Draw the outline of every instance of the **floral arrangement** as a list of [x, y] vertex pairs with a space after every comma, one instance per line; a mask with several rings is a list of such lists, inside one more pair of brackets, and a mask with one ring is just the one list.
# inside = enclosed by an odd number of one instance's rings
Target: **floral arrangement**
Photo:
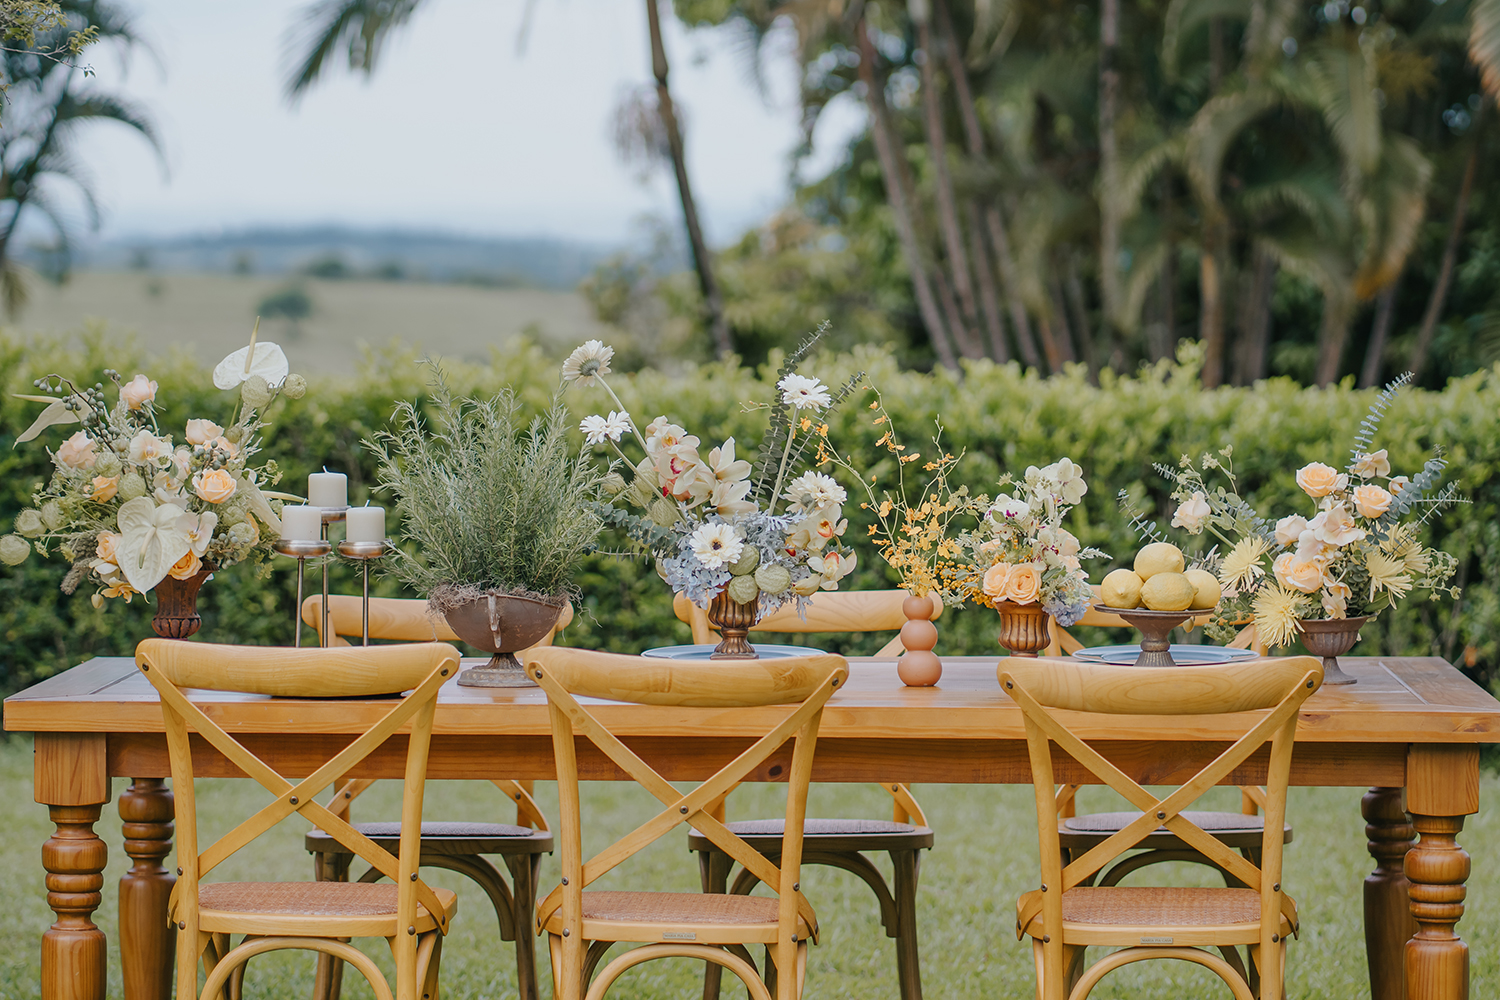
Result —
[[1062, 626], [1070, 626], [1082, 618], [1094, 596], [1085, 571], [1080, 567], [1083, 558], [1106, 557], [1100, 550], [1082, 547], [1078, 539], [1061, 524], [1068, 513], [1081, 502], [1088, 489], [1080, 467], [1065, 457], [1045, 467], [1029, 466], [1020, 481], [1007, 474], [996, 483], [1001, 492], [992, 501], [981, 495], [973, 501], [983, 511], [978, 528], [957, 534], [955, 558], [944, 570], [946, 591], [957, 598], [997, 609], [1004, 601], [1023, 605], [1037, 603]]
[[[1267, 646], [1287, 646], [1298, 636], [1298, 622], [1378, 615], [1417, 588], [1458, 597], [1458, 588], [1447, 586], [1458, 562], [1452, 555], [1421, 544], [1418, 529], [1445, 507], [1461, 501], [1455, 483], [1437, 486], [1447, 461], [1437, 452], [1415, 476], [1393, 475], [1386, 449], [1372, 448], [1380, 419], [1395, 393], [1411, 379], [1409, 374], [1390, 383], [1373, 404], [1354, 443], [1349, 464], [1343, 473], [1325, 463], [1312, 462], [1296, 472], [1297, 485], [1315, 505], [1311, 518], [1295, 512], [1273, 521], [1262, 517], [1238, 495], [1231, 446], [1203, 456], [1197, 466], [1184, 454], [1177, 468], [1155, 466], [1176, 485], [1171, 496], [1178, 503], [1171, 524], [1197, 536], [1207, 531], [1229, 548], [1221, 558], [1215, 545], [1204, 562], [1216, 570], [1224, 591], [1219, 611], [1206, 631], [1220, 641], [1233, 637], [1234, 626], [1252, 621]], [[1123, 492], [1119, 499], [1141, 534], [1157, 539], [1159, 530], [1133, 510]], [[1210, 488], [1203, 479], [1206, 470], [1219, 470], [1229, 485]]]
[[[607, 414], [586, 416], [579, 425], [589, 449], [607, 447], [615, 453], [610, 474], [615, 503], [601, 512], [606, 522], [622, 529], [656, 559], [658, 570], [668, 584], [703, 608], [721, 593], [767, 612], [795, 599], [799, 606], [820, 589], [832, 590], [855, 568], [855, 554], [840, 542], [848, 524], [841, 511], [848, 494], [832, 477], [803, 467], [804, 461], [819, 467], [826, 458], [826, 412], [848, 398], [863, 376], [856, 376], [836, 390], [797, 371], [799, 365], [827, 327], [820, 328], [787, 357], [778, 373], [778, 397], [769, 407], [771, 420], [754, 465], [738, 456], [733, 437], [703, 454], [701, 439], [661, 415], [640, 429], [607, 381], [614, 349], [592, 339], [570, 354], [562, 368], [563, 383], [604, 388], [617, 408]], [[644, 455], [632, 460], [621, 447], [628, 434]]]
[[22, 511], [15, 521], [16, 534], [0, 537], [0, 562], [18, 566], [34, 549], [45, 557], [53, 548], [73, 564], [61, 587], [70, 595], [87, 579], [95, 584], [94, 605], [151, 591], [166, 578], [182, 580], [248, 560], [264, 561], [280, 531], [279, 508], [283, 494], [262, 491], [281, 477], [274, 461], [252, 464], [260, 448], [261, 412], [281, 394], [296, 399], [306, 392], [306, 380], [291, 374], [279, 346], [252, 340], [251, 346], [227, 357], [214, 372], [218, 387], [239, 390], [238, 413], [226, 426], [207, 418], [188, 419], [179, 440], [159, 425], [156, 406], [158, 383], [139, 373], [128, 381], [111, 369], [104, 373], [118, 391], [114, 403], [107, 401], [103, 382], [84, 388], [55, 373], [33, 383], [47, 395], [21, 397], [49, 405], [16, 443], [31, 441], [50, 427], [77, 422], [82, 427], [50, 452], [55, 468], [50, 481], [33, 498], [36, 507]]

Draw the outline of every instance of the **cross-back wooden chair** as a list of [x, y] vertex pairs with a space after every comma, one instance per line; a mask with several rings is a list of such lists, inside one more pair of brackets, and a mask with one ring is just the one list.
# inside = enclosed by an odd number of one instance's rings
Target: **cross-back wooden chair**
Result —
[[[370, 958], [347, 942], [354, 937], [385, 937], [395, 958], [395, 1000], [437, 1000], [441, 941], [458, 906], [454, 892], [430, 888], [418, 875], [419, 838], [428, 755], [437, 692], [460, 667], [456, 648], [436, 643], [383, 648], [298, 650], [279, 647], [240, 647], [149, 638], [137, 647], [136, 664], [160, 694], [175, 796], [179, 876], [170, 898], [169, 915], [177, 930], [177, 1000], [223, 996], [226, 985], [236, 990], [243, 965], [252, 956], [279, 949], [304, 949], [335, 956], [361, 970], [379, 1000], [394, 998], [388, 981]], [[375, 723], [304, 779], [289, 780], [246, 748], [187, 697], [186, 689], [222, 690], [288, 698], [373, 697], [410, 692], [395, 703], [377, 702]], [[384, 885], [325, 882], [204, 882], [206, 876], [240, 849], [295, 813], [318, 825], [350, 850], [395, 881]], [[315, 796], [404, 729], [408, 733], [402, 813], [404, 830], [396, 855], [360, 833], [315, 800]], [[200, 849], [190, 734], [197, 734], [273, 796], [273, 800], [207, 848]], [[200, 995], [196, 983], [200, 956], [208, 977]], [[233, 934], [245, 935], [238, 947], [231, 944]]]
[[[481, 887], [493, 904], [502, 940], [515, 943], [519, 1000], [537, 1000], [538, 990], [533, 937], [530, 932], [537, 892], [542, 855], [552, 853], [554, 846], [548, 822], [532, 796], [533, 783], [494, 778], [493, 782], [517, 808], [515, 824], [474, 822], [426, 821], [421, 827], [421, 866], [441, 868], [461, 873]], [[444, 621], [427, 615], [425, 601], [414, 599], [371, 598], [368, 634], [373, 639], [413, 642], [460, 641]], [[305, 838], [306, 849], [313, 854], [315, 873], [320, 880], [348, 881], [354, 855], [323, 830], [313, 829]], [[358, 643], [363, 633], [362, 598], [335, 594], [329, 598], [329, 627], [333, 645], [347, 647], [346, 635]], [[331, 957], [320, 957], [315, 1000], [339, 1000], [343, 965]], [[369, 779], [351, 779], [338, 784], [329, 808], [336, 816], [348, 821], [354, 801], [375, 782]], [[355, 829], [390, 850], [399, 840], [402, 825], [393, 822], [354, 823]], [[321, 594], [305, 599], [301, 616], [322, 638]], [[541, 642], [546, 645], [573, 617], [572, 605], [565, 605], [555, 628]], [[383, 872], [372, 866], [359, 880], [365, 882], [379, 881]], [[509, 884], [489, 856], [501, 856], [510, 875]]]
[[[538, 928], [548, 934], [557, 1000], [600, 1000], [623, 971], [648, 960], [672, 956], [696, 958], [728, 969], [744, 983], [753, 1000], [797, 1000], [801, 997], [808, 941], [817, 935], [816, 914], [800, 890], [801, 835], [816, 738], [824, 704], [849, 675], [843, 657], [824, 655], [761, 661], [672, 661], [555, 647], [531, 649], [526, 665], [548, 696], [560, 798], [559, 827], [562, 879], [537, 908]], [[600, 699], [656, 706], [743, 708], [750, 717], [767, 717], [766, 734], [695, 789], [683, 793], [625, 745], [580, 698]], [[681, 824], [693, 826], [773, 889], [778, 898], [715, 894], [586, 890], [601, 877]], [[582, 853], [578, 766], [575, 739], [583, 737], [663, 804], [661, 812], [585, 862]], [[758, 772], [788, 741], [792, 742], [784, 823], [788, 832], [778, 864], [769, 860], [711, 815], [710, 806], [737, 783]], [[616, 941], [643, 944], [612, 960], [589, 985], [595, 966]], [[764, 983], [758, 976], [747, 946], [765, 945]], [[784, 705], [786, 710], [760, 714], [754, 709]]]
[[[935, 836], [909, 786], [899, 782], [884, 782], [879, 786], [894, 799], [892, 821], [808, 818], [805, 825], [802, 864], [840, 868], [860, 877], [877, 897], [885, 934], [896, 941], [899, 991], [902, 1000], [922, 1000], [916, 910], [921, 850], [932, 848]], [[772, 613], [752, 628], [757, 632], [836, 633], [899, 630], [907, 621], [901, 605], [910, 592], [894, 590], [817, 593], [806, 610], [805, 620], [791, 604]], [[690, 849], [697, 852], [705, 892], [748, 894], [759, 881], [752, 869], [743, 868], [730, 889], [728, 880], [735, 863], [708, 839], [695, 831], [689, 838]], [[729, 822], [728, 828], [772, 861], [782, 850], [783, 829], [780, 819]], [[718, 642], [705, 611], [678, 594], [673, 605], [678, 618], [691, 626], [695, 643]], [[704, 999], [717, 1000], [721, 970], [711, 966], [706, 973]], [[867, 855], [886, 852], [892, 861], [893, 877], [891, 885]], [[899, 634], [884, 645], [875, 655], [895, 657], [904, 651]], [[937, 619], [943, 611], [939, 596], [933, 595]], [[722, 803], [714, 813], [721, 822], [727, 818]]]
[[[1282, 823], [1299, 707], [1323, 682], [1320, 660], [1308, 656], [1163, 670], [1009, 656], [999, 662], [1000, 685], [1022, 710], [1034, 782], [1040, 846], [1041, 886], [1018, 899], [1017, 934], [1033, 938], [1040, 1000], [1083, 1000], [1107, 973], [1126, 964], [1150, 959], [1178, 959], [1204, 966], [1224, 980], [1237, 1000], [1279, 1000], [1282, 992], [1286, 938], [1297, 931], [1296, 905], [1282, 890]], [[1056, 712], [1108, 715], [1114, 732], [1148, 738], [1169, 717], [1256, 713], [1239, 738], [1189, 780], [1162, 797], [1146, 790], [1084, 742], [1056, 716]], [[1259, 865], [1240, 856], [1195, 822], [1186, 808], [1270, 743], [1266, 777], [1266, 826]], [[1239, 888], [1096, 887], [1088, 883], [1105, 865], [1163, 828], [1234, 876]], [[1138, 811], [1131, 822], [1077, 858], [1065, 862], [1059, 834], [1053, 749], [1125, 797]], [[1090, 945], [1121, 948], [1087, 969], [1085, 951]], [[1248, 951], [1248, 963], [1238, 955], [1241, 945]]]

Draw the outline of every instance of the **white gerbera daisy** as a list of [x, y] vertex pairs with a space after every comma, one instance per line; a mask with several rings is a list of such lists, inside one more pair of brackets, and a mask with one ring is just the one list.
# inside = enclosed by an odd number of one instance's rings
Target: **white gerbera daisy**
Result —
[[610, 374], [609, 363], [613, 356], [613, 348], [604, 345], [602, 341], [596, 339], [587, 341], [569, 355], [562, 367], [562, 376], [565, 381], [576, 382], [583, 387], [592, 386], [596, 377]]
[[736, 562], [743, 552], [744, 541], [730, 524], [702, 524], [688, 537], [694, 555], [706, 568], [715, 569]]
[[585, 436], [586, 441], [591, 447], [603, 444], [606, 440], [618, 442], [630, 428], [628, 414], [612, 410], [607, 417], [596, 415], [587, 416], [580, 422], [579, 429]]
[[847, 499], [847, 491], [831, 477], [821, 473], [809, 471], [799, 476], [788, 484], [787, 492], [782, 497], [792, 503], [788, 509], [793, 513], [816, 510], [829, 506], [843, 504]]
[[624, 434], [631, 430], [631, 422], [629, 414], [623, 411], [610, 411], [604, 422], [604, 431], [610, 440], [618, 442]]
[[782, 391], [782, 402], [800, 410], [806, 408], [823, 409], [831, 404], [831, 396], [828, 388], [817, 379], [789, 373], [776, 384]]

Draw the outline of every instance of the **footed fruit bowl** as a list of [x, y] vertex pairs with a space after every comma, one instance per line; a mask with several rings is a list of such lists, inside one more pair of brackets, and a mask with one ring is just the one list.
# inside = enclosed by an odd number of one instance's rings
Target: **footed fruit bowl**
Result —
[[1173, 667], [1177, 665], [1170, 654], [1170, 633], [1174, 628], [1191, 619], [1213, 614], [1214, 608], [1167, 611], [1152, 610], [1140, 607], [1127, 609], [1113, 607], [1097, 602], [1095, 609], [1104, 613], [1117, 615], [1141, 633], [1141, 652], [1134, 665], [1140, 667]]

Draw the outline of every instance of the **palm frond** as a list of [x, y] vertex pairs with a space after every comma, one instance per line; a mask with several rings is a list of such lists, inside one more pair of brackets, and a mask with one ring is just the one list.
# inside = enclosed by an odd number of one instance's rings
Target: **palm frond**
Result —
[[1470, 5], [1471, 25], [1468, 48], [1470, 57], [1480, 71], [1482, 84], [1487, 93], [1500, 103], [1500, 0], [1472, 0]]
[[376, 66], [382, 46], [392, 31], [404, 24], [424, 0], [316, 0], [302, 9], [295, 24], [284, 36], [284, 59], [290, 65], [285, 90], [288, 101], [295, 101], [321, 76], [336, 49], [347, 47], [348, 69], [370, 75]]

